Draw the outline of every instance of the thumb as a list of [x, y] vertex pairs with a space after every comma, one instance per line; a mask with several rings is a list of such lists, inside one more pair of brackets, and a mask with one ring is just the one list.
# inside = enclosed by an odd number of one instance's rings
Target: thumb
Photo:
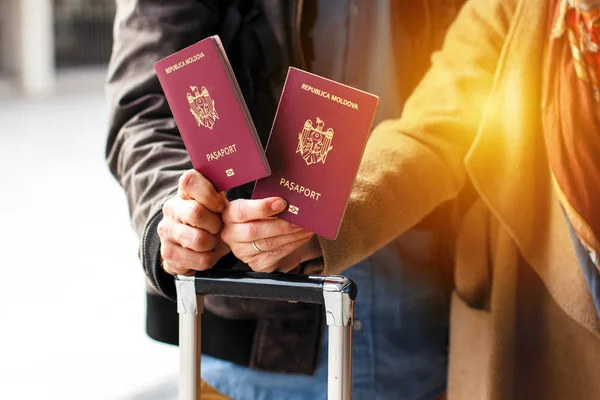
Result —
[[232, 201], [225, 210], [222, 215], [223, 221], [226, 223], [241, 223], [268, 218], [276, 215], [284, 211], [287, 207], [286, 201], [279, 197], [272, 197], [264, 199], [254, 200], [241, 199]]
[[226, 203], [223, 196], [215, 190], [214, 186], [200, 173], [192, 169], [183, 173], [179, 179], [178, 190], [179, 196], [185, 200], [193, 199], [214, 213], [220, 213], [225, 207]]

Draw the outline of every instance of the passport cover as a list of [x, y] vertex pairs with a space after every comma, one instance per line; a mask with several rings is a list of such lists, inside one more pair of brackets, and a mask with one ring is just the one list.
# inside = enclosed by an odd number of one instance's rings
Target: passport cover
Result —
[[272, 171], [270, 176], [257, 182], [252, 197], [255, 199], [278, 196], [288, 201], [288, 209], [278, 216], [283, 219], [329, 239], [336, 239], [368, 136], [379, 100], [376, 96], [295, 68], [290, 68], [287, 77], [267, 146], [266, 155]]
[[194, 168], [205, 176], [221, 192], [266, 176], [271, 172], [257, 133], [226, 55], [218, 36], [211, 36], [163, 59], [154, 64], [156, 73], [192, 162]]

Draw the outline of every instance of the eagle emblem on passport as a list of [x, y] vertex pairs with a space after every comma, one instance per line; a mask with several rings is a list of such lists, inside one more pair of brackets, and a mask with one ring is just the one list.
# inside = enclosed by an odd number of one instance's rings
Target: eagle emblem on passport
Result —
[[191, 93], [187, 92], [187, 97], [190, 107], [190, 111], [195, 118], [199, 127], [202, 126], [212, 129], [217, 119], [219, 119], [215, 106], [214, 101], [211, 97], [206, 87], [202, 86], [201, 91], [198, 90], [197, 86], [190, 86]]
[[299, 142], [295, 153], [300, 153], [303, 158], [308, 165], [319, 163], [325, 164], [329, 151], [333, 149], [331, 144], [334, 134], [333, 128], [329, 128], [324, 132], [324, 121], [317, 117], [315, 126], [311, 120], [307, 120], [304, 125], [303, 130], [298, 134]]

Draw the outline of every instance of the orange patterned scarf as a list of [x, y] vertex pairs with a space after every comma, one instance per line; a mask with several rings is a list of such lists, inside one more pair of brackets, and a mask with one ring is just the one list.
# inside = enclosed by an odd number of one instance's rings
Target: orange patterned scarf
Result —
[[558, 0], [551, 16], [553, 30], [546, 54], [543, 94], [545, 109], [544, 122], [544, 133], [555, 187], [565, 211], [574, 229], [581, 241], [588, 250], [595, 265], [600, 268], [600, 168], [600, 0]]

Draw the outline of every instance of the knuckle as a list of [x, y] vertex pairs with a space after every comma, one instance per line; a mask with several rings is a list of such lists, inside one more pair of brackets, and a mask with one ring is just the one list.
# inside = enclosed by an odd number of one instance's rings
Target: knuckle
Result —
[[178, 265], [169, 262], [165, 262], [164, 264], [163, 262], [163, 267], [164, 271], [171, 275], [176, 275], [181, 274], [187, 272], [187, 270], [178, 266]]
[[290, 223], [281, 219], [277, 219], [277, 229], [279, 232], [287, 234], [288, 233], [294, 233], [297, 229], [293, 227], [294, 226]]
[[195, 220], [201, 218], [204, 210], [204, 208], [201, 204], [197, 202], [192, 200], [189, 204], [187, 211], [187, 212], [191, 218]]
[[157, 232], [160, 238], [162, 239], [167, 237], [167, 233], [168, 229], [167, 224], [164, 219], [160, 221], [157, 227]]
[[258, 236], [259, 238], [260, 229], [258, 224], [254, 223], [247, 223], [246, 226], [246, 233], [249, 240], [255, 240]]
[[184, 236], [185, 236], [184, 240], [191, 246], [192, 250], [198, 250], [198, 248], [201, 242], [199, 232], [195, 229], [193, 229], [188, 232], [186, 232]]
[[179, 181], [179, 187], [183, 192], [187, 192], [189, 188], [190, 188], [195, 177], [195, 175], [196, 171], [192, 169], [186, 171], [180, 176]]
[[212, 267], [212, 263], [213, 257], [208, 253], [203, 253], [198, 256], [197, 265], [200, 270], [204, 270], [208, 269]]
[[284, 252], [284, 248], [282, 247], [275, 247], [269, 250], [270, 255], [275, 256], [279, 256]]
[[250, 265], [250, 266], [255, 272], [268, 273], [274, 272], [276, 268], [276, 265], [274, 265], [266, 263], [255, 262]]
[[201, 230], [195, 230], [191, 233], [191, 237], [190, 239], [195, 248], [195, 249], [200, 250], [204, 249], [207, 247], [209, 238], [207, 233]]
[[255, 272], [263, 272], [263, 270], [264, 266], [261, 264], [256, 262], [252, 262], [251, 261], [247, 262], [248, 266]]
[[193, 234], [193, 238], [192, 238], [194, 242], [195, 243], [199, 245], [205, 245], [208, 241], [210, 239], [210, 235], [205, 231], [200, 229], [195, 229]]
[[172, 219], [176, 218], [181, 211], [182, 204], [184, 204], [182, 198], [178, 197], [172, 197], [166, 201], [163, 205], [162, 212], [163, 210], [163, 216], [168, 217]]
[[170, 274], [174, 275], [185, 274], [185, 273], [190, 270], [186, 268], [179, 265], [172, 266]]
[[240, 221], [244, 221], [246, 220], [247, 212], [245, 208], [242, 203], [243, 202], [237, 201], [232, 203], [231, 202], [232, 208], [232, 212], [235, 219], [235, 220]]
[[172, 198], [168, 198], [170, 199], [166, 200], [162, 207], [162, 211], [164, 215], [168, 215], [172, 212], [173, 204], [173, 200]]
[[275, 239], [273, 238], [265, 238], [261, 240], [259, 247], [261, 249], [264, 251], [271, 251], [275, 249], [276, 247]]
[[175, 273], [172, 267], [171, 263], [165, 261], [165, 262], [162, 263], [163, 270], [168, 273], [172, 275], [175, 275]]
[[185, 212], [185, 202], [182, 198], [176, 197], [178, 198], [173, 198], [167, 201], [163, 206], [163, 217], [169, 220], [174, 220], [179, 219], [181, 215]]
[[161, 255], [164, 260], [170, 260], [174, 258], [175, 252], [175, 247], [172, 245], [168, 243], [162, 243], [161, 248]]

